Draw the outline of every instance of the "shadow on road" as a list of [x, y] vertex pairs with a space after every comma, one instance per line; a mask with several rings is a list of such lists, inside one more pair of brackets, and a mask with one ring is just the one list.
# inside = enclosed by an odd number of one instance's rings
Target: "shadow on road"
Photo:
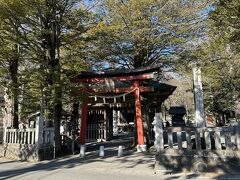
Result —
[[[132, 142], [132, 137], [127, 135], [121, 135], [120, 137], [116, 138], [109, 142], [91, 143], [87, 145], [86, 156], [83, 158], [76, 155], [67, 156], [49, 161], [44, 161], [33, 163], [15, 161], [11, 161], [0, 159], [0, 179], [18, 178], [26, 176], [30, 173], [38, 173], [45, 172], [56, 173], [56, 170], [62, 170], [66, 169], [79, 168], [80, 172], [85, 169], [85, 170], [104, 173], [109, 173], [109, 171], [114, 171], [118, 173], [120, 169], [129, 174], [137, 171], [140, 175], [145, 173], [146, 177], [151, 177], [147, 175], [153, 175], [155, 171], [154, 169], [159, 162], [163, 172], [157, 172], [157, 178], [170, 180], [179, 178], [190, 179], [194, 179], [204, 177], [204, 178], [219, 179], [233, 178], [234, 179], [240, 179], [239, 173], [240, 171], [239, 161], [234, 158], [215, 158], [218, 157], [222, 157], [216, 152], [209, 154], [203, 154], [203, 156], [193, 156], [183, 151], [178, 154], [178, 156], [166, 154], [158, 154], [156, 157], [158, 161], [155, 161], [155, 153], [136, 153], [136, 149], [129, 148]], [[98, 154], [100, 145], [104, 145], [105, 149], [105, 157], [99, 157]], [[117, 157], [118, 149], [120, 145], [125, 147], [123, 157]], [[190, 171], [193, 167], [197, 171]], [[208, 157], [212, 157], [212, 159]]]
[[[154, 162], [154, 154], [148, 153], [136, 153], [136, 150], [129, 148], [132, 142], [132, 137], [127, 135], [121, 135], [120, 138], [114, 139], [110, 142], [91, 143], [87, 145], [87, 149], [85, 157], [83, 158], [78, 155], [68, 156], [49, 161], [43, 161], [35, 163], [21, 162], [17, 163], [24, 163], [20, 167], [11, 169], [7, 168], [6, 170], [0, 170], [0, 179], [16, 178], [19, 176], [23, 176], [24, 174], [44, 171], [53, 171], [59, 169], [66, 169], [84, 166], [85, 168], [89, 167], [92, 168], [92, 167], [106, 171], [109, 169], [132, 169], [136, 168], [140, 171], [144, 169], [153, 174]], [[105, 157], [98, 157], [98, 150], [101, 145], [104, 145], [105, 149]], [[117, 157], [118, 151], [118, 146], [125, 146], [124, 152], [124, 156], [120, 157]], [[0, 163], [2, 167], [8, 163], [8, 167], [15, 164], [18, 161], [5, 161]]]

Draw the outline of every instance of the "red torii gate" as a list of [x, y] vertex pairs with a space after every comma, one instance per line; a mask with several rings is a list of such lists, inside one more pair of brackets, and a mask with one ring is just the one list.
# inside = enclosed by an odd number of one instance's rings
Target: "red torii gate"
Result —
[[[77, 77], [73, 80], [77, 83], [85, 83], [89, 84], [94, 83], [104, 83], [109, 80], [114, 82], [121, 81], [133, 81], [133, 86], [125, 88], [116, 88], [112, 89], [111, 93], [126, 93], [134, 91], [135, 102], [136, 122], [137, 126], [138, 144], [138, 151], [146, 151], [146, 146], [144, 142], [144, 135], [142, 115], [141, 105], [140, 92], [153, 92], [155, 88], [151, 87], [146, 87], [140, 86], [139, 82], [142, 80], [149, 80], [154, 78], [154, 74], [159, 70], [159, 66], [155, 68], [143, 68], [132, 70], [107, 71], [98, 73], [94, 72], [83, 72]], [[82, 114], [80, 134], [80, 144], [85, 146], [85, 142], [87, 123], [88, 101], [82, 103]], [[104, 93], [110, 93], [104, 89], [98, 88], [83, 88], [78, 90], [79, 92], [97, 93], [101, 94]]]

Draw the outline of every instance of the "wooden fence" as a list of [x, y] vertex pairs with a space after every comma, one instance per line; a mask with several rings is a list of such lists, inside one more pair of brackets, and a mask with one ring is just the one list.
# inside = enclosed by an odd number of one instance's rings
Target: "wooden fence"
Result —
[[13, 144], [35, 144], [35, 133], [36, 133], [35, 129], [30, 128], [28, 129], [5, 129], [5, 136], [4, 143]]
[[4, 130], [3, 145], [3, 149], [2, 156], [15, 159], [34, 161], [38, 161], [42, 160], [55, 158], [55, 153], [54, 132], [54, 128], [48, 128], [44, 127], [44, 116], [40, 116], [36, 118], [35, 124], [35, 128], [17, 129], [11, 129], [5, 128]]
[[86, 140], [89, 141], [102, 140], [106, 140], [106, 126], [103, 124], [89, 124], [87, 125], [86, 134]]
[[[38, 135], [35, 128], [28, 128], [26, 129], [5, 129], [4, 134], [5, 132], [4, 139], [4, 143], [9, 144], [36, 144], [36, 140]], [[43, 135], [42, 140], [43, 138], [43, 144], [49, 144], [47, 143], [53, 144], [54, 140], [54, 128], [44, 128], [43, 131]]]
[[180, 150], [196, 151], [203, 150], [240, 150], [240, 125], [239, 123], [233, 126], [225, 127], [204, 128], [188, 127], [171, 127], [163, 128], [161, 119], [159, 114], [157, 113], [155, 117], [154, 125], [155, 137], [155, 146], [158, 152], [161, 152], [173, 149]]

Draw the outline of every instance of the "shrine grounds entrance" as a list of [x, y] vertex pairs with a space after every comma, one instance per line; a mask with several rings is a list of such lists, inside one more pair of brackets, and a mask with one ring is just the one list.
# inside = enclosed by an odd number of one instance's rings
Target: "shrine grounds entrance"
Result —
[[102, 146], [103, 148], [104, 146], [104, 156], [109, 157], [109, 156], [114, 157], [118, 157], [119, 149], [120, 147], [122, 152], [121, 156], [124, 156], [130, 154], [137, 151], [133, 145], [134, 137], [134, 133], [132, 132], [122, 132], [117, 135], [115, 135], [108, 141], [97, 141], [99, 142], [94, 141], [86, 143], [85, 156], [99, 156], [99, 154]]
[[[159, 67], [148, 67], [129, 70], [121, 70], [97, 72], [87, 71], [89, 72], [81, 72], [73, 81], [77, 83], [81, 83], [83, 87], [76, 92], [86, 97], [82, 105], [82, 110], [80, 128], [80, 145], [84, 146], [88, 141], [108, 141], [112, 139], [113, 134], [117, 132], [119, 128], [125, 129], [123, 128], [135, 129], [137, 139], [136, 143], [138, 152], [143, 152], [148, 150], [146, 144], [150, 143], [151, 135], [151, 122], [153, 121], [154, 113], [161, 111], [161, 104], [172, 94], [176, 87], [159, 82], [158, 75]], [[125, 124], [120, 124], [125, 119]]]

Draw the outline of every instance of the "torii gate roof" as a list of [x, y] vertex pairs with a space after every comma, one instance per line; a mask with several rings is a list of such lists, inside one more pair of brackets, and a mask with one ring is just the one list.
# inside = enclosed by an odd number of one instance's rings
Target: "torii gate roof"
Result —
[[[165, 83], [160, 82], [154, 78], [155, 74], [156, 74], [160, 71], [160, 67], [144, 67], [146, 68], [130, 69], [119, 70], [99, 71], [83, 71], [73, 80], [78, 83], [86, 83], [91, 84], [91, 87], [81, 89], [77, 92], [82, 93], [91, 93], [92, 95], [96, 94], [104, 96], [105, 95], [112, 95], [126, 92], [131, 91], [134, 87], [132, 86], [134, 81], [140, 81], [140, 90], [143, 97], [143, 103], [147, 101], [148, 103], [151, 102], [157, 104], [161, 103], [164, 101], [175, 91], [176, 87]], [[104, 85], [106, 79], [110, 79], [110, 80], [114, 81], [114, 89], [111, 91], [105, 90]]]
[[76, 79], [80, 78], [109, 78], [113, 77], [130, 76], [135, 76], [149, 73], [158, 72], [160, 69], [160, 67], [152, 67], [151, 66], [147, 67], [134, 69], [119, 69], [115, 70], [99, 71], [82, 71], [81, 74], [76, 77]]

